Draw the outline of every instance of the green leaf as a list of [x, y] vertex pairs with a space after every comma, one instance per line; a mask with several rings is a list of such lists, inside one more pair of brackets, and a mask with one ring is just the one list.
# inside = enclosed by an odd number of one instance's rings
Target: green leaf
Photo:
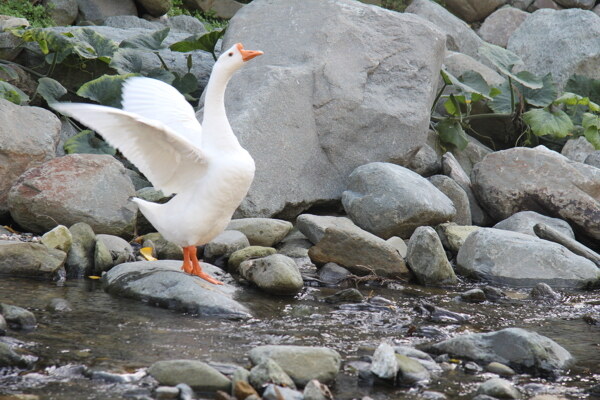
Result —
[[451, 85], [453, 84], [451, 79], [450, 78], [450, 73], [446, 71], [443, 69], [441, 69], [440, 72], [441, 76], [443, 80], [446, 85]]
[[596, 150], [600, 150], [600, 116], [594, 114], [588, 113], [584, 113], [582, 121], [582, 125], [584, 129], [584, 135], [588, 141], [593, 145]]
[[58, 101], [61, 97], [67, 93], [67, 89], [66, 89], [57, 81], [53, 79], [46, 77], [42, 77], [38, 81], [37, 93], [41, 95], [48, 104], [51, 104]]
[[215, 30], [207, 33], [194, 35], [183, 40], [172, 44], [169, 47], [172, 51], [185, 52], [196, 50], [200, 50], [210, 52], [216, 58], [214, 51], [218, 40], [225, 34], [225, 29], [220, 30]]
[[565, 138], [574, 128], [573, 123], [568, 115], [563, 111], [559, 109], [553, 110], [546, 108], [536, 109], [528, 111], [523, 114], [523, 119], [530, 127], [533, 133], [537, 136], [542, 136], [549, 135], [555, 138]]
[[4, 81], [0, 81], [0, 98], [7, 100], [15, 104], [20, 105], [27, 103], [29, 101], [29, 97], [22, 91], [18, 88], [9, 83]]
[[136, 49], [127, 48], [125, 49], [120, 49], [114, 53], [113, 57], [110, 63], [110, 67], [114, 69], [120, 74], [137, 73], [142, 73], [144, 65], [144, 51]]
[[543, 86], [543, 79], [534, 74], [528, 71], [522, 71], [515, 74], [508, 74], [512, 79], [526, 87], [533, 89], [541, 89]]
[[583, 97], [588, 97], [591, 101], [596, 103], [600, 103], [600, 79], [593, 79], [580, 75], [575, 74], [570, 77], [567, 82], [564, 88], [565, 92], [569, 92], [577, 94]]
[[558, 89], [550, 73], [543, 77], [542, 81], [543, 87], [539, 89], [531, 89], [522, 85], [519, 88], [524, 99], [527, 104], [538, 107], [545, 107], [551, 104], [558, 96]]
[[584, 97], [573, 93], [566, 92], [554, 101], [554, 104], [564, 104], [570, 106], [575, 106], [579, 105], [583, 106], [587, 106], [591, 111], [598, 112], [600, 111], [600, 105], [597, 104], [591, 101], [588, 97]]
[[48, 56], [45, 59], [47, 63], [51, 63], [55, 61], [59, 63], [74, 52], [74, 48], [70, 38], [63, 34], [51, 30], [39, 28], [27, 29], [23, 34], [22, 39], [29, 42], [37, 42], [43, 54]]
[[93, 30], [88, 28], [81, 28], [79, 29], [75, 29], [69, 32], [73, 38], [74, 50], [80, 57], [87, 59], [99, 59], [106, 63], [110, 63], [112, 56], [119, 49], [116, 43]]
[[121, 48], [139, 49], [156, 51], [165, 48], [162, 43], [169, 33], [170, 29], [168, 26], [162, 29], [154, 32], [150, 34], [144, 34], [136, 36], [131, 39], [122, 41], [119, 46]]
[[88, 154], [105, 154], [114, 155], [116, 154], [116, 150], [110, 146], [103, 140], [97, 137], [92, 130], [83, 130], [66, 141], [63, 147], [67, 154], [81, 153]]
[[440, 121], [435, 127], [440, 139], [443, 143], [451, 144], [462, 150], [468, 145], [468, 141], [467, 136], [459, 122], [450, 118]]
[[147, 77], [163, 81], [164, 82], [170, 84], [176, 79], [175, 75], [171, 72], [161, 68], [156, 68], [146, 73]]
[[172, 86], [179, 90], [182, 94], [191, 94], [199, 89], [199, 84], [197, 79], [195, 75], [191, 73], [185, 73], [182, 77], [176, 76], [175, 80], [172, 82]]
[[[505, 80], [498, 88], [494, 88], [500, 93], [493, 97], [493, 100], [487, 103], [490, 108], [496, 113], [508, 114], [512, 113], [511, 104], [511, 98], [510, 94], [509, 81]], [[515, 92], [514, 95], [515, 108], [518, 103], [519, 98]]]
[[458, 78], [460, 82], [474, 89], [478, 93], [488, 95], [490, 92], [490, 87], [482, 76], [478, 72], [472, 71], [467, 71]]
[[104, 75], [96, 79], [83, 84], [77, 92], [79, 96], [93, 100], [103, 105], [121, 108], [121, 90], [123, 82], [128, 78], [138, 74], [125, 74], [123, 75]]
[[[442, 74], [443, 79], [448, 79], [451, 85], [455, 86], [460, 92], [460, 94], [463, 94], [470, 99], [471, 98], [471, 94], [475, 93], [487, 99], [491, 100], [491, 97], [488, 96], [489, 88], [488, 86], [485, 93], [480, 92], [477, 88], [472, 87], [468, 84], [464, 83], [447, 71], [444, 70]], [[474, 75], [468, 74], [467, 78], [469, 78], [479, 86], [480, 82], [476, 82], [477, 80]], [[480, 74], [474, 73], [478, 75]]]
[[0, 63], [0, 72], [5, 72], [9, 79], [17, 80], [19, 77], [17, 73], [14, 68], [13, 68], [9, 65], [5, 65]]
[[486, 43], [478, 48], [478, 53], [486, 58], [502, 72], [508, 75], [512, 73], [512, 68], [516, 65], [524, 64], [520, 57], [511, 51], [490, 43]]

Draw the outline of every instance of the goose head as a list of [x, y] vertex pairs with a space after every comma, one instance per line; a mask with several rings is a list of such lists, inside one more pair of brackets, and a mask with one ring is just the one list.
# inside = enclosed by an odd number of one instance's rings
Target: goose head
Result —
[[248, 61], [254, 58], [263, 54], [263, 51], [246, 50], [241, 43], [237, 43], [221, 54], [216, 63], [215, 66], [227, 71], [232, 74], [236, 71]]

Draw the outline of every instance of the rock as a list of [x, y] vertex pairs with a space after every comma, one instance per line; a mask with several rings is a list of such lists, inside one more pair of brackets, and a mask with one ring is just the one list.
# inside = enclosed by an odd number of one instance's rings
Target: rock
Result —
[[29, 367], [31, 363], [27, 359], [16, 352], [6, 343], [0, 342], [0, 367], [13, 367], [24, 368]]
[[441, 164], [440, 159], [435, 150], [426, 144], [425, 144], [414, 152], [409, 161], [407, 167], [414, 172], [424, 177], [428, 177], [439, 172], [441, 168]]
[[151, 183], [147, 180], [139, 173], [130, 169], [126, 169], [126, 173], [130, 178], [134, 186], [134, 189], [137, 191], [151, 186]]
[[478, 52], [479, 47], [483, 45], [483, 40], [462, 20], [437, 3], [427, 0], [413, 0], [411, 4], [406, 8], [406, 12], [415, 14], [431, 22], [446, 35], [446, 49], [465, 54], [479, 61], [480, 59]]
[[580, 8], [588, 10], [592, 9], [596, 3], [596, 0], [555, 0], [558, 4], [566, 8]]
[[499, 7], [509, 2], [505, 0], [446, 0], [445, 3], [446, 7], [460, 18], [468, 22], [473, 22], [483, 20]]
[[250, 245], [257, 246], [272, 247], [283, 239], [291, 230], [293, 226], [290, 222], [282, 220], [265, 218], [245, 218], [232, 220], [227, 227], [228, 230], [236, 230], [241, 232], [247, 237], [250, 242]]
[[36, 327], [37, 323], [35, 315], [31, 312], [21, 307], [16, 306], [4, 303], [0, 303], [0, 313], [11, 328], [16, 329], [23, 329], [28, 330], [32, 329]]
[[56, 24], [64, 26], [74, 24], [75, 21], [78, 15], [78, 7], [77, 0], [44, 0], [43, 3], [49, 15]]
[[457, 278], [446, 256], [444, 249], [440, 240], [434, 229], [428, 226], [423, 226], [416, 229], [410, 239], [407, 254], [407, 261], [409, 266], [419, 282], [424, 285], [432, 285], [436, 286], [453, 285], [457, 283]]
[[575, 139], [571, 139], [566, 142], [561, 151], [561, 154], [573, 161], [581, 162], [583, 163], [589, 155], [595, 151], [594, 146], [584, 137], [582, 136]]
[[[448, 72], [457, 77], [459, 77], [468, 71], [474, 71], [480, 74], [489, 86], [499, 86], [505, 79], [493, 69], [483, 64], [467, 54], [451, 51], [447, 51], [444, 60], [444, 66]], [[453, 152], [460, 153], [466, 152], [468, 153], [470, 149], [468, 149], [469, 145], [461, 151], [459, 150], [453, 150]], [[470, 146], [474, 147], [475, 145]]]
[[58, 225], [50, 231], [45, 233], [41, 238], [41, 243], [52, 249], [57, 249], [62, 251], [68, 253], [71, 248], [73, 240], [72, 234], [66, 226], [62, 225]]
[[126, 0], [116, 3], [111, 0], [77, 0], [79, 11], [79, 20], [92, 22], [96, 24], [101, 24], [105, 18], [115, 15], [137, 15], [137, 10], [133, 0]]
[[221, 256], [228, 257], [236, 251], [250, 246], [249, 240], [242, 232], [235, 230], [226, 230], [220, 234], [210, 242], [205, 245], [204, 250], [204, 257], [210, 259], [214, 259]]
[[595, 6], [592, 10], [592, 11], [598, 15], [600, 15], [600, 5]]
[[484, 145], [472, 137], [468, 137], [468, 143], [465, 149], [462, 150], [455, 148], [451, 152], [456, 160], [462, 168], [468, 178], [469, 177], [474, 166], [489, 154], [493, 152], [490, 148]]
[[[141, 300], [149, 304], [203, 316], [208, 316], [237, 319], [250, 317], [249, 312], [243, 305], [232, 299], [236, 289], [228, 284], [219, 286], [213, 285], [202, 279], [182, 272], [180, 261], [141, 261], [121, 264], [114, 267], [103, 276], [103, 283], [107, 292], [119, 296]], [[201, 263], [203, 270], [222, 281], [226, 278], [221, 270], [206, 263]]]
[[77, 222], [87, 222], [96, 233], [103, 233], [121, 236], [131, 236], [135, 225], [136, 207], [128, 198], [134, 194], [134, 188], [121, 163], [111, 156], [90, 154], [73, 154], [51, 160], [38, 167], [30, 169], [21, 176], [9, 192], [8, 200], [11, 217], [24, 228], [32, 232], [46, 232], [59, 224], [71, 225]]
[[407, 356], [400, 354], [395, 355], [398, 365], [398, 383], [405, 385], [413, 385], [419, 382], [428, 381], [430, 380], [431, 376], [427, 369], [419, 362]]
[[96, 273], [100, 274], [101, 272], [106, 271], [116, 265], [135, 260], [132, 246], [128, 242], [121, 238], [116, 236], [103, 234], [97, 234], [96, 239], [95, 253], [98, 254], [100, 246], [102, 247], [107, 251], [108, 256], [107, 263], [95, 264]]
[[266, 388], [263, 394], [262, 400], [303, 400], [303, 396], [302, 393], [287, 387], [281, 387], [273, 384], [269, 384]]
[[21, 39], [9, 32], [3, 32], [0, 28], [0, 57], [8, 61], [13, 61], [19, 56], [23, 49], [20, 45], [23, 41]]
[[158, 386], [154, 391], [157, 400], [175, 400], [179, 398], [180, 391], [179, 388], [170, 386]]
[[25, 18], [21, 18], [8, 15], [0, 15], [0, 31], [3, 31], [7, 29], [19, 27], [30, 27], [29, 21]]
[[57, 271], [63, 266], [66, 258], [66, 253], [56, 249], [51, 249], [42, 244], [27, 242], [0, 240], [0, 273], [13, 276], [34, 277], [52, 278]]
[[230, 273], [236, 274], [240, 274], [239, 270], [241, 263], [247, 260], [256, 259], [266, 257], [271, 255], [276, 254], [276, 250], [270, 247], [254, 246], [250, 246], [243, 249], [234, 252], [230, 257], [228, 261], [228, 269]]
[[396, 249], [401, 257], [405, 258], [407, 254], [407, 246], [404, 240], [403, 239], [396, 236], [393, 236], [386, 240], [386, 242]]
[[[229, 84], [226, 106], [232, 127], [243, 145], [255, 159], [257, 172], [252, 186], [239, 211], [240, 216], [292, 218], [313, 205], [339, 200], [352, 170], [361, 165], [375, 161], [390, 161], [407, 164], [412, 153], [425, 143], [431, 109], [444, 52], [444, 36], [431, 24], [412, 14], [395, 12], [349, 0], [328, 1], [306, 0], [300, 5], [294, 0], [271, 1], [258, 0], [247, 5], [232, 18], [223, 41], [224, 49], [241, 40], [270, 54], [238, 72]], [[251, 79], [259, 70], [263, 79]], [[404, 43], [402, 52], [398, 52], [398, 41]], [[348, 58], [350, 52], [361, 56]], [[264, 151], [277, 147], [279, 151]]]
[[486, 212], [481, 207], [478, 200], [473, 192], [471, 178], [468, 176], [452, 153], [447, 152], [442, 157], [442, 167], [444, 174], [454, 180], [465, 192], [469, 200], [472, 222], [474, 225], [483, 226], [489, 225], [490, 219]]
[[477, 394], [482, 394], [502, 399], [520, 399], [521, 395], [519, 391], [515, 388], [511, 382], [504, 379], [496, 378], [492, 378], [479, 385], [477, 390]]
[[317, 380], [311, 380], [305, 387], [303, 392], [303, 396], [304, 400], [333, 400], [333, 395], [328, 387]]
[[487, 333], [464, 334], [432, 345], [427, 346], [427, 351], [438, 353], [446, 353], [456, 357], [464, 358], [482, 363], [499, 362], [520, 371], [524, 371], [544, 375], [552, 374], [557, 370], [566, 368], [573, 362], [573, 358], [568, 351], [552, 340], [536, 333], [519, 328], [508, 328]]
[[454, 324], [460, 324], [468, 322], [470, 319], [469, 315], [461, 313], [454, 312], [440, 307], [435, 306], [426, 302], [422, 302], [422, 303], [414, 308], [419, 314], [424, 316], [430, 321], [434, 322], [438, 322]]
[[[486, 370], [489, 372], [494, 373], [501, 376], [514, 376], [516, 373], [513, 369], [501, 363], [497, 362], [491, 362], [486, 366]], [[488, 394], [490, 393], [486, 393], [484, 394]]]
[[266, 345], [253, 348], [249, 353], [250, 358], [254, 365], [258, 364], [267, 358], [273, 359], [293, 380], [297, 386], [304, 387], [311, 379], [316, 379], [323, 383], [330, 383], [337, 377], [341, 363], [341, 356], [334, 350], [323, 347], [293, 346], [281, 345]]
[[531, 12], [532, 13], [540, 9], [547, 9], [545, 8], [556, 10], [561, 10], [564, 8], [560, 6], [557, 3], [552, 0], [536, 0], [528, 7], [527, 11]]
[[364, 165], [353, 171], [349, 178], [348, 189], [342, 193], [342, 203], [351, 220], [363, 229], [385, 239], [395, 235], [405, 238], [409, 237], [418, 226], [425, 225], [434, 225], [448, 221], [453, 218], [456, 212], [451, 200], [431, 184], [428, 180], [405, 168], [394, 164], [377, 162]]
[[319, 242], [313, 247], [309, 249], [309, 256], [313, 262], [324, 264], [332, 262], [342, 265], [355, 274], [365, 274], [374, 273], [380, 276], [396, 278], [407, 277], [409, 273], [404, 261], [395, 248], [387, 243], [382, 239], [353, 225], [340, 224], [329, 227]]
[[110, 251], [103, 241], [96, 241], [94, 248], [94, 275], [101, 275], [103, 271], [108, 271], [114, 266], [112, 258]]
[[497, 10], [487, 17], [481, 26], [478, 32], [482, 39], [495, 45], [506, 48], [509, 38], [513, 33], [530, 14], [515, 7], [504, 7]]
[[255, 396], [259, 397], [257, 391], [246, 381], [238, 381], [234, 383], [234, 387], [233, 392], [234, 396], [238, 399], [245, 399], [249, 396], [255, 395]]
[[188, 8], [193, 9], [201, 10], [209, 15], [214, 14], [217, 18], [230, 19], [245, 5], [243, 3], [235, 0], [184, 0], [184, 3]]
[[535, 211], [548, 216], [561, 218], [580, 229], [593, 238], [600, 239], [600, 184], [600, 169], [568, 160], [567, 158], [542, 146], [534, 148], [514, 148], [490, 154], [474, 168], [472, 175], [474, 192], [481, 203], [494, 219], [498, 220], [507, 218], [520, 211]]
[[546, 283], [553, 287], [564, 287], [579, 288], [596, 285], [600, 279], [600, 271], [593, 262], [576, 255], [558, 244], [519, 233], [489, 228], [481, 228], [469, 236], [458, 252], [456, 269], [458, 273], [470, 277], [483, 280], [494, 284], [507, 285], [519, 287], [531, 287], [540, 282]]
[[2, 151], [2, 157], [0, 161], [0, 215], [6, 216], [9, 207], [7, 203], [9, 190], [15, 183], [21, 174], [31, 168], [39, 166], [43, 163], [55, 157], [55, 149], [59, 139], [61, 125], [59, 119], [52, 113], [44, 109], [36, 107], [20, 106], [0, 98], [0, 147]]
[[596, 150], [588, 155], [584, 161], [584, 163], [593, 166], [597, 168], [600, 168], [600, 150]]
[[277, 252], [292, 258], [303, 258], [308, 257], [308, 248], [312, 247], [312, 243], [301, 234], [300, 234], [304, 238], [294, 239], [284, 239], [277, 247]]
[[328, 303], [359, 303], [364, 302], [365, 298], [360, 292], [360, 291], [354, 288], [350, 288], [339, 291], [332, 295], [324, 297], [324, 300]]
[[466, 302], [473, 303], [480, 303], [486, 301], [486, 296], [483, 290], [479, 289], [472, 289], [467, 291], [460, 294], [460, 299]]
[[351, 272], [335, 263], [327, 263], [321, 267], [318, 272], [320, 280], [327, 285], [331, 285], [335, 286], [339, 284], [351, 274]]
[[593, 13], [578, 9], [561, 10], [541, 9], [530, 15], [513, 34], [510, 38], [507, 48], [521, 57], [524, 63], [519, 69], [523, 69], [541, 76], [551, 73], [560, 90], [571, 75], [577, 74], [596, 79], [600, 78], [600, 43], [592, 38], [600, 35], [600, 16]]
[[175, 386], [179, 389], [179, 396], [178, 400], [193, 400], [194, 396], [194, 392], [190, 386], [184, 383], [180, 383]]
[[538, 283], [531, 289], [530, 294], [531, 299], [539, 299], [552, 300], [557, 301], [561, 299], [561, 295], [553, 290], [550, 286], [544, 283]]
[[145, 11], [153, 17], [159, 17], [166, 14], [171, 9], [172, 5], [172, 0], [135, 0], [138, 6], [141, 6], [144, 11]]
[[294, 382], [275, 361], [269, 358], [265, 358], [250, 370], [249, 381], [254, 388], [261, 388], [271, 383], [281, 386], [288, 386], [296, 390], [296, 386]]
[[[153, 232], [143, 236], [143, 243], [149, 241], [153, 244], [153, 248], [156, 252], [158, 258], [161, 259], [179, 260], [183, 260], [183, 252], [182, 247], [178, 245], [168, 241], [162, 237], [161, 233]], [[146, 243], [142, 245], [146, 248]]]
[[536, 233], [534, 231], [534, 226], [539, 223], [542, 223], [552, 227], [567, 236], [574, 239], [574, 234], [572, 229], [569, 224], [561, 219], [548, 217], [533, 211], [522, 211], [514, 214], [508, 218], [501, 221], [494, 225], [493, 228], [517, 232], [537, 237]]
[[436, 227], [436, 231], [444, 247], [453, 253], [457, 253], [469, 235], [481, 228], [477, 226], [462, 226], [451, 223], [447, 223], [445, 224], [441, 224]]
[[510, 3], [510, 5], [514, 7], [524, 11], [532, 4], [534, 0], [511, 0]]
[[537, 237], [557, 243], [565, 247], [572, 252], [589, 260], [596, 264], [600, 269], [600, 255], [574, 239], [555, 229], [543, 223], [537, 223], [533, 229]]
[[48, 304], [46, 308], [50, 311], [56, 313], [64, 313], [71, 312], [72, 310], [70, 303], [66, 300], [62, 298], [52, 298]]
[[4, 317], [0, 314], [0, 336], [2, 336], [6, 335], [6, 332], [8, 328], [8, 325]]
[[303, 288], [303, 280], [299, 270], [294, 260], [286, 256], [279, 254], [274, 254], [265, 257], [256, 259], [243, 261], [239, 266], [239, 272], [242, 277], [253, 283], [262, 290], [268, 293], [280, 295], [295, 295]]
[[204, 362], [193, 360], [166, 360], [156, 362], [149, 367], [148, 373], [162, 385], [174, 386], [180, 383], [185, 383], [196, 391], [211, 392], [218, 390], [231, 391], [231, 383], [228, 378]]
[[83, 222], [78, 222], [70, 227], [69, 230], [72, 236], [72, 243], [71, 248], [67, 256], [65, 265], [68, 277], [80, 277], [92, 274], [94, 266], [95, 234], [92, 228], [87, 224]]
[[469, 199], [464, 189], [454, 180], [444, 175], [435, 175], [427, 179], [434, 185], [434, 186], [451, 200], [456, 210], [456, 213], [452, 221], [459, 225], [471, 225], [472, 223]]
[[324, 216], [308, 214], [303, 214], [297, 217], [296, 223], [298, 230], [303, 234], [314, 244], [316, 244], [322, 240], [325, 235], [326, 228], [333, 227], [339, 229], [354, 229], [356, 226], [348, 217]]
[[382, 379], [395, 381], [399, 368], [398, 360], [393, 347], [386, 343], [381, 343], [374, 352], [370, 370], [373, 374]]

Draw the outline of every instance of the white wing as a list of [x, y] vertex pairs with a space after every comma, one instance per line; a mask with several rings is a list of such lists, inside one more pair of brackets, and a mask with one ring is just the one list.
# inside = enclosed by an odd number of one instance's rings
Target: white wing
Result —
[[128, 159], [148, 178], [155, 188], [162, 190], [166, 194], [177, 193], [189, 186], [190, 182], [198, 180], [204, 173], [207, 165], [207, 160], [201, 149], [160, 122], [151, 120], [116, 108], [97, 105], [78, 103], [56, 103], [51, 106], [64, 114], [72, 117], [99, 133], [112, 146], [120, 150], [124, 156]]
[[133, 77], [126, 80], [123, 85], [122, 98], [122, 107], [124, 111], [139, 115], [145, 118], [162, 122], [176, 133], [186, 138], [197, 145], [201, 143], [202, 128], [195, 115], [194, 109], [185, 99], [177, 89], [159, 80], [143, 77]]

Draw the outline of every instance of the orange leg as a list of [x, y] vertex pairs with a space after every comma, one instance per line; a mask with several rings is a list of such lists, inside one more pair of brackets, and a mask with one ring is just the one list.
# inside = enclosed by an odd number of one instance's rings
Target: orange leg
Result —
[[[197, 258], [197, 250], [196, 246], [189, 246], [184, 248], [184, 259], [186, 254], [187, 254], [191, 263], [192, 269], [191, 271], [187, 272], [193, 275], [195, 275], [207, 281], [216, 285], [222, 285], [223, 283], [217, 280], [203, 271]], [[185, 258], [184, 260], [184, 266], [185, 264]]]
[[190, 257], [190, 247], [183, 247], [183, 264], [181, 268], [184, 272], [189, 273], [191, 274], [193, 270], [193, 266]]

